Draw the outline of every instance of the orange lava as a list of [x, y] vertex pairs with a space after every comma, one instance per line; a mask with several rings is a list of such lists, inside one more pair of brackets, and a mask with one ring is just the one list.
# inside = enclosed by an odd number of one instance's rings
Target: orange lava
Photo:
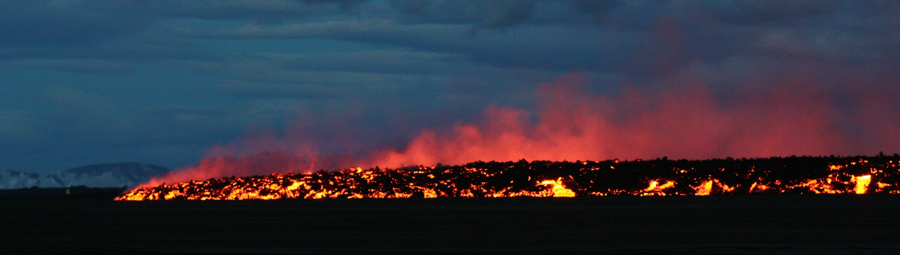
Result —
[[116, 200], [138, 201], [145, 200], [242, 200], [360, 198], [431, 198], [454, 197], [561, 197], [621, 195], [632, 196], [698, 196], [770, 193], [837, 194], [899, 193], [900, 157], [852, 160], [839, 158], [811, 157], [795, 158], [785, 158], [693, 161], [673, 161], [662, 159], [647, 161], [621, 161], [617, 160], [564, 162], [539, 161], [497, 162], [475, 162], [459, 166], [423, 166], [398, 169], [354, 168], [330, 172], [261, 175], [246, 177], [234, 177], [185, 182], [137, 188], [119, 196]]

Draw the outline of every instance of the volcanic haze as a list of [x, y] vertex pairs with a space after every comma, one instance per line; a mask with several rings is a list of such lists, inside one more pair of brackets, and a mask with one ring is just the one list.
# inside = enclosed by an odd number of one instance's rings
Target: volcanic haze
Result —
[[[775, 84], [754, 86], [729, 94], [715, 94], [715, 88], [695, 82], [656, 90], [626, 86], [621, 90], [608, 95], [592, 92], [585, 74], [574, 73], [557, 77], [553, 82], [539, 84], [534, 93], [537, 103], [534, 111], [493, 104], [485, 109], [481, 120], [475, 123], [458, 122], [450, 129], [424, 129], [403, 146], [394, 148], [388, 146], [358, 153], [326, 153], [317, 149], [327, 145], [268, 134], [245, 137], [240, 141], [210, 149], [209, 155], [197, 164], [151, 180], [146, 185], [223, 177], [277, 173], [293, 173], [375, 166], [390, 168], [415, 165], [458, 164], [479, 161], [545, 160], [558, 161], [652, 158], [661, 157], [690, 159], [786, 156], [795, 155], [856, 155], [898, 151], [900, 136], [890, 128], [900, 126], [900, 122], [887, 116], [898, 116], [896, 97], [883, 93], [856, 91], [852, 94], [818, 85], [815, 81], [793, 78]], [[357, 144], [326, 144], [353, 151]], [[329, 125], [344, 125], [348, 123], [329, 123]], [[346, 134], [351, 138], [361, 134]]]

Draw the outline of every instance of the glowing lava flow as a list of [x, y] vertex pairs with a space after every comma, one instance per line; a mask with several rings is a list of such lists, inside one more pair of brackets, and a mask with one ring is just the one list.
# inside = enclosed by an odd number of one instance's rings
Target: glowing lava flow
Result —
[[360, 168], [300, 174], [273, 174], [261, 176], [221, 178], [137, 188], [119, 196], [115, 200], [240, 200], [352, 198], [428, 198], [451, 197], [559, 197], [624, 195], [629, 196], [691, 196], [792, 193], [799, 194], [860, 194], [877, 193], [900, 194], [900, 155], [892, 156], [840, 158], [834, 157], [805, 157], [746, 159], [720, 159], [697, 161], [659, 159], [644, 161], [621, 161], [617, 160], [562, 162], [541, 161], [495, 162], [475, 162], [458, 166], [411, 167], [398, 169]]
[[562, 179], [561, 177], [556, 180], [546, 180], [541, 182], [540, 184], [543, 185], [552, 185], [552, 189], [551, 190], [553, 194], [552, 196], [555, 197], [575, 197], [575, 193], [571, 190], [566, 188], [565, 187], [562, 183]]
[[871, 175], [865, 175], [861, 176], [856, 176], [853, 181], [854, 183], [855, 181], [855, 188], [854, 190], [856, 194], [864, 194], [867, 192], [871, 179]]
[[650, 181], [649, 186], [640, 193], [640, 196], [663, 196], [667, 193], [664, 192], [675, 185], [675, 183], [671, 181], [666, 181], [664, 184], [660, 185], [658, 180]]

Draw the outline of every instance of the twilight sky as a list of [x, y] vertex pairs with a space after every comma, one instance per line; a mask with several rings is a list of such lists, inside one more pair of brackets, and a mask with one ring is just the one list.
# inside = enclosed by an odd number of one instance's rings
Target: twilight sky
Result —
[[900, 4], [896, 1], [648, 1], [338, 0], [154, 1], [132, 0], [0, 1], [0, 168], [37, 172], [51, 172], [93, 163], [139, 161], [179, 168], [197, 164], [201, 159], [225, 155], [249, 157], [270, 151], [320, 162], [311, 168], [345, 167], [363, 164], [391, 165], [523, 158], [561, 160], [654, 157], [687, 158], [900, 153]]

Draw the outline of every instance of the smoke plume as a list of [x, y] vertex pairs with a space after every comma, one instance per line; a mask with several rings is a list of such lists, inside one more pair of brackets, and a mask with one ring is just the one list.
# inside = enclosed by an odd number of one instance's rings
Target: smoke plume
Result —
[[698, 84], [672, 87], [660, 90], [643, 90], [630, 85], [610, 95], [592, 94], [587, 88], [589, 81], [580, 73], [559, 76], [554, 82], [541, 84], [536, 88], [537, 106], [535, 112], [494, 105], [484, 110], [482, 121], [475, 123], [456, 123], [448, 133], [425, 128], [401, 149], [382, 148], [356, 155], [319, 153], [320, 145], [302, 141], [281, 141], [274, 135], [261, 135], [212, 150], [208, 157], [195, 165], [151, 181], [148, 185], [190, 180], [203, 180], [216, 177], [324, 170], [353, 167], [373, 167], [392, 168], [414, 165], [461, 164], [476, 161], [551, 160], [558, 161], [653, 158], [662, 157], [685, 159], [760, 157], [799, 155], [834, 155], [869, 154], [900, 149], [900, 137], [896, 133], [898, 112], [895, 97], [866, 93], [840, 98], [852, 107], [839, 107], [832, 92], [810, 81], [792, 80], [766, 86], [747, 87], [730, 95], [715, 95], [709, 87]]

